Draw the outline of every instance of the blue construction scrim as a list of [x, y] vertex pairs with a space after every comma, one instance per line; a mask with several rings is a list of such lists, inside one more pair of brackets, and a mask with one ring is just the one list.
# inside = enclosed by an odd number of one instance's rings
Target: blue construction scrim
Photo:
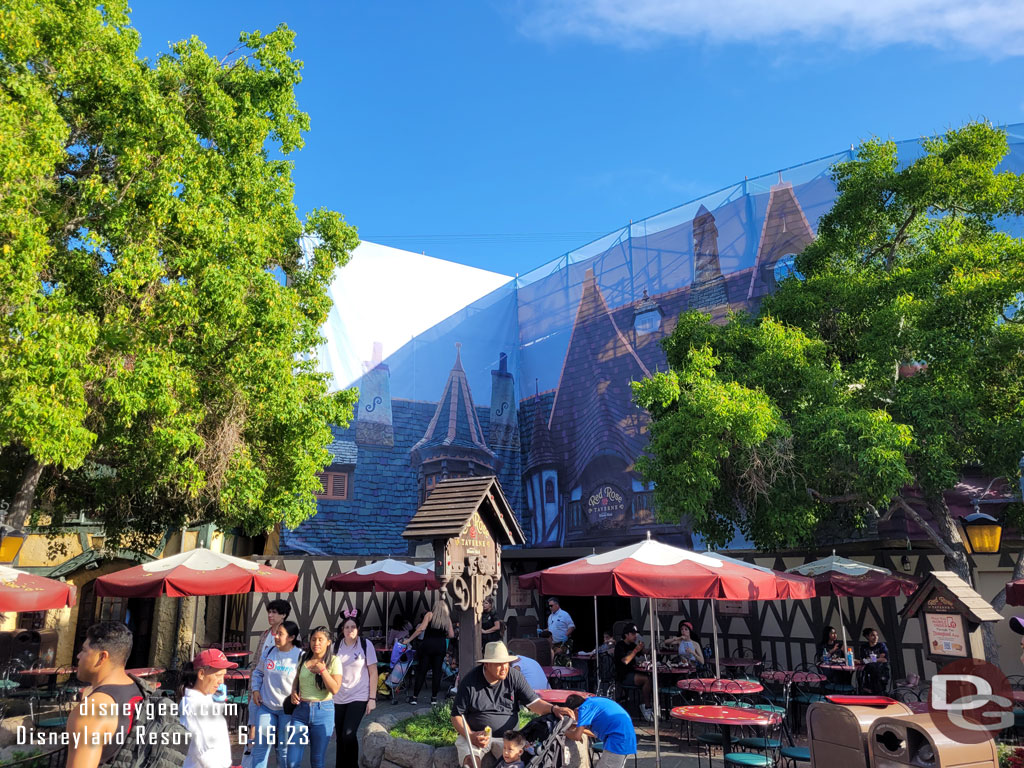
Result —
[[[739, 183], [616, 231], [513, 280], [414, 338], [385, 360], [369, 361], [362, 379], [356, 421], [335, 437], [356, 447], [355, 464], [334, 465], [352, 473], [347, 500], [321, 499], [318, 516], [282, 537], [283, 550], [325, 554], [381, 554], [406, 551], [399, 534], [421, 500], [440, 479], [469, 474], [497, 474], [532, 546], [613, 545], [634, 540], [646, 529], [671, 542], [700, 546], [684, 528], [655, 524], [653, 491], [637, 474], [634, 461], [646, 448], [648, 415], [632, 404], [629, 384], [667, 366], [659, 341], [671, 333], [681, 312], [698, 309], [721, 321], [733, 310], [754, 310], [793, 270], [793, 258], [814, 239], [820, 219], [833, 205], [837, 191], [830, 175], [833, 164], [854, 158], [848, 151]], [[1024, 123], [1006, 127], [1011, 149], [1000, 169], [1024, 174]], [[922, 153], [919, 141], [899, 142], [900, 162], [910, 162]], [[1020, 218], [997, 223], [1015, 237], [1024, 233]], [[350, 446], [338, 451], [350, 457]]]

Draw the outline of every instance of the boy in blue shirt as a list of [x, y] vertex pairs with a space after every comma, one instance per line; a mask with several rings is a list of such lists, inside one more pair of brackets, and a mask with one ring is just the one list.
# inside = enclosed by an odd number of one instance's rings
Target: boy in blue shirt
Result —
[[565, 706], [576, 712], [577, 725], [565, 732], [568, 738], [578, 741], [582, 740], [584, 734], [604, 742], [604, 750], [600, 762], [601, 768], [623, 768], [627, 757], [636, 753], [637, 749], [636, 735], [631, 718], [626, 710], [610, 699], [595, 696], [587, 698], [574, 694], [567, 698]]

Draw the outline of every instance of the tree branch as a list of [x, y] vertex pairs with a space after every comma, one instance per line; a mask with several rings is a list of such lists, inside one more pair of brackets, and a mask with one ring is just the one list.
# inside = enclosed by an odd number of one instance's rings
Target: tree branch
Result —
[[901, 226], [894, 237], [888, 254], [885, 261], [885, 269], [887, 272], [891, 270], [895, 257], [896, 251], [903, 238], [906, 231], [910, 225], [918, 215], [917, 209], [911, 209], [910, 214]]
[[809, 487], [805, 489], [811, 497], [826, 504], [834, 504], [854, 502], [862, 499], [861, 495], [856, 493], [852, 493], [836, 496], [826, 497], [814, 489]]
[[902, 509], [906, 515], [912, 519], [921, 529], [925, 531], [946, 558], [956, 559], [958, 554], [944, 541], [930, 524], [923, 519], [919, 513], [915, 510], [901, 497], [897, 497], [889, 511], [880, 521], [888, 520], [896, 509]]

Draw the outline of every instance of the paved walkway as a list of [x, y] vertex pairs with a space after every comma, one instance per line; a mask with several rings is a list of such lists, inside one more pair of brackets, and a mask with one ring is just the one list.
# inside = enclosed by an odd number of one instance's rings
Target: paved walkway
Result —
[[[692, 749], [684, 745], [681, 753], [678, 738], [678, 723], [663, 723], [661, 737], [661, 768], [696, 768], [698, 764]], [[373, 721], [390, 720], [396, 722], [416, 714], [424, 714], [429, 711], [429, 705], [421, 704], [415, 707], [404, 703], [394, 705], [389, 702], [382, 702], [369, 717], [364, 718], [363, 724]], [[639, 745], [638, 760], [638, 768], [656, 768], [653, 731], [652, 725], [636, 725]], [[354, 766], [337, 766], [335, 742], [333, 736], [326, 755], [325, 768], [357, 768]], [[269, 762], [270, 768], [276, 768], [276, 755], [272, 755]], [[236, 747], [236, 761], [240, 761], [240, 749]], [[309, 767], [308, 751], [303, 766]], [[627, 768], [631, 766], [633, 762], [627, 761]], [[720, 758], [716, 761], [720, 764]]]

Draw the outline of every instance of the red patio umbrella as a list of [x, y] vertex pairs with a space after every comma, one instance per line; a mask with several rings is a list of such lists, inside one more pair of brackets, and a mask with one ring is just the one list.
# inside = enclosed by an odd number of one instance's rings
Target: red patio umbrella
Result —
[[334, 591], [374, 591], [391, 592], [435, 590], [440, 586], [434, 574], [433, 563], [418, 565], [387, 558], [360, 567], [344, 573], [336, 574], [327, 579], [324, 586]]
[[96, 581], [96, 595], [103, 597], [211, 596], [263, 592], [281, 593], [294, 591], [299, 576], [251, 561], [202, 548], [198, 548], [165, 558], [149, 562], [100, 577]]
[[[96, 595], [103, 597], [161, 597], [212, 596], [251, 593], [282, 593], [295, 591], [298, 575], [240, 558], [216, 552], [201, 547], [196, 549], [115, 572], [96, 579]], [[198, 613], [198, 608], [193, 616], [193, 654], [195, 645], [195, 632]]]
[[71, 584], [32, 574], [5, 566], [0, 566], [0, 612], [29, 612], [63, 608], [73, 606], [75, 602], [75, 587]]
[[385, 614], [384, 634], [386, 638], [389, 628], [389, 608], [388, 593], [433, 590], [439, 589], [440, 585], [435, 575], [433, 562], [421, 565], [386, 558], [340, 574], [336, 574], [327, 579], [324, 586], [334, 591], [357, 591], [384, 592]]
[[[893, 597], [912, 594], [918, 586], [918, 580], [913, 577], [896, 574], [885, 568], [837, 556], [834, 550], [831, 556], [788, 569], [787, 573], [801, 575], [813, 579], [816, 597]], [[846, 629], [840, 604], [840, 611], [843, 639], [843, 649], [847, 647]]]
[[1013, 606], [1020, 606], [1024, 605], [1024, 579], [1008, 582], [1007, 581], [1005, 595], [1007, 604]]
[[[653, 599], [767, 600], [814, 597], [814, 588], [810, 579], [785, 574], [711, 553], [698, 553], [666, 545], [651, 539], [648, 531], [648, 538], [632, 545], [601, 554], [595, 554], [520, 577], [521, 586], [539, 588], [545, 593], [576, 596], [607, 595], [648, 598], [651, 623], [656, 762], [660, 765], [659, 713], [656, 645], [653, 641], [655, 614]], [[712, 623], [717, 650], [717, 627], [712, 614]]]

